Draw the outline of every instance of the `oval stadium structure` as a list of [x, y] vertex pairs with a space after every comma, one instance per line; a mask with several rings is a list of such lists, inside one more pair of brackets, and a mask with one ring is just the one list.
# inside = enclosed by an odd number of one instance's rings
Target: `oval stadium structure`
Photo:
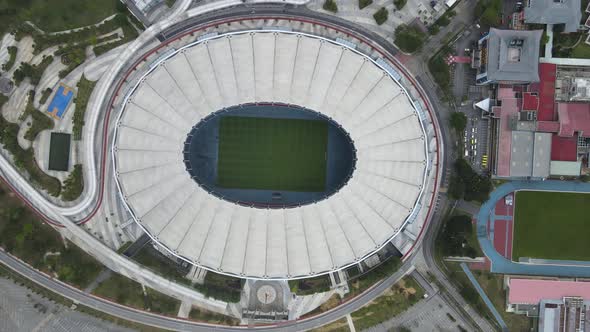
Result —
[[[437, 169], [432, 119], [400, 82], [405, 79], [383, 60], [354, 48], [347, 42], [307, 33], [266, 29], [222, 33], [183, 42], [179, 41], [138, 70], [140, 76], [126, 94], [117, 124], [113, 152], [116, 181], [124, 204], [135, 220], [153, 240], [175, 256], [200, 267], [224, 274], [261, 279], [294, 279], [331, 272], [353, 265], [372, 255], [389, 242], [401, 243], [401, 237], [416, 240], [431, 207]], [[402, 231], [412, 223], [419, 224], [407, 233]]]

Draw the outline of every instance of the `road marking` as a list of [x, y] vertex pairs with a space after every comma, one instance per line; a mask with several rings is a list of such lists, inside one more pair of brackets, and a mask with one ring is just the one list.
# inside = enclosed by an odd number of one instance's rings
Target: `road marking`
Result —
[[354, 326], [353, 321], [350, 314], [348, 314], [347, 316], [346, 314], [347, 323], [348, 321], [349, 328], [351, 332], [356, 332], [356, 330]]

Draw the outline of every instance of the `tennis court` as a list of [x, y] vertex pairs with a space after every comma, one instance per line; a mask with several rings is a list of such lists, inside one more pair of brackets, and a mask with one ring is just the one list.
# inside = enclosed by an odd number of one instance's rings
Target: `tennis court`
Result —
[[53, 117], [61, 119], [63, 116], [66, 110], [73, 98], [73, 90], [70, 88], [62, 84], [60, 85], [51, 102], [47, 110]]
[[218, 162], [217, 173], [217, 185], [226, 188], [278, 190], [312, 192], [325, 191], [328, 136], [328, 123], [324, 121], [295, 119], [261, 118], [251, 117], [227, 116], [220, 119], [219, 130]]
[[51, 133], [50, 145], [49, 158], [49, 162], [48, 166], [49, 170], [60, 171], [68, 171], [69, 167], [70, 147], [70, 134], [62, 133]]

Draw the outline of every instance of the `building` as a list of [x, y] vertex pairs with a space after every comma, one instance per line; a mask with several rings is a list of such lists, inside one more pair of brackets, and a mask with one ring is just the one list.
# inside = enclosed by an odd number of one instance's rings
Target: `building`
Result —
[[476, 84], [481, 85], [497, 83], [506, 84], [527, 84], [533, 82], [540, 82], [538, 69], [540, 42], [542, 30], [527, 31], [523, 30], [503, 30], [491, 28], [488, 34], [484, 35], [478, 42], [478, 48], [474, 54], [472, 60], [472, 67], [477, 69]]
[[524, 19], [526, 23], [545, 24], [555, 24], [553, 25], [563, 24], [564, 28], [563, 32], [576, 32], [579, 28], [582, 15], [581, 4], [581, 0], [527, 0], [524, 12]]
[[511, 278], [507, 280], [508, 292], [507, 311], [538, 318], [538, 331], [543, 332], [586, 332], [590, 331], [590, 282], [584, 281], [544, 280], [537, 279]]
[[492, 106], [488, 115], [492, 121], [492, 149], [494, 156], [491, 160], [490, 166], [494, 176], [505, 178], [509, 177], [518, 178], [546, 178], [550, 176], [551, 133], [535, 132], [535, 118], [536, 110], [527, 112], [524, 108], [538, 107], [538, 100], [531, 94], [530, 99], [522, 98], [522, 93], [507, 87], [498, 88], [497, 106]]
[[586, 99], [587, 72], [576, 67], [558, 66], [552, 64], [542, 63], [539, 67], [540, 82], [522, 86], [502, 85], [498, 87], [496, 100], [492, 100], [487, 112], [481, 107], [485, 114], [492, 119], [492, 152], [490, 167], [494, 176], [502, 178], [526, 178], [537, 179], [549, 177], [577, 177], [587, 172], [590, 149], [590, 100]]
[[[119, 119], [113, 154], [117, 186], [123, 203], [135, 221], [155, 243], [173, 256], [197, 267], [236, 277], [258, 279], [294, 279], [340, 271], [367, 259], [393, 245], [403, 255], [410, 251], [430, 210], [435, 182], [436, 167], [431, 136], [433, 132], [428, 110], [420, 106], [402, 84], [405, 78], [383, 59], [372, 59], [349, 45], [327, 38], [285, 30], [270, 29], [258, 31], [241, 31], [207, 35], [200, 39], [186, 38], [170, 52], [163, 51], [148, 65], [134, 73], [134, 84], [126, 95], [126, 102]], [[273, 187], [265, 188], [220, 185], [205, 178], [215, 170], [217, 148], [210, 150], [192, 149], [192, 135], [203, 133], [202, 143], [220, 144], [216, 133], [200, 130], [215, 114], [237, 111], [243, 116], [262, 117], [272, 111], [275, 118], [305, 119], [322, 115], [341, 125], [354, 140], [356, 171], [339, 190], [306, 192]], [[303, 118], [302, 111], [295, 113], [289, 105], [297, 105], [308, 110]], [[192, 172], [203, 161], [203, 170], [212, 172], [203, 174]]]

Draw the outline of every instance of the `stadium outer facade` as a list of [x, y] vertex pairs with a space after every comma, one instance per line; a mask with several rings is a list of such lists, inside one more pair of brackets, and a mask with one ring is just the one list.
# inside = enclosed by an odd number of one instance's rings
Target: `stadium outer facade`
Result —
[[[393, 61], [359, 37], [341, 38], [337, 27], [326, 27], [322, 34], [273, 26], [255, 30], [224, 31], [218, 27], [190, 31], [167, 41], [147, 53], [139, 66], [131, 69], [121, 96], [117, 125], [112, 151], [116, 182], [123, 202], [137, 223], [168, 253], [189, 263], [221, 274], [258, 279], [296, 279], [333, 272], [358, 263], [391, 242], [405, 255], [411, 252], [431, 217], [438, 186], [440, 148], [435, 120], [419, 86]], [[191, 128], [210, 113], [239, 104], [270, 103], [294, 104], [320, 112], [343, 126], [351, 135], [358, 150], [357, 169], [350, 182], [336, 194], [314, 204], [291, 209], [264, 210], [241, 206], [217, 198], [200, 189], [183, 167], [182, 144]], [[329, 73], [329, 84], [320, 79], [322, 70]], [[290, 85], [288, 91], [279, 89], [281, 83]], [[277, 40], [292, 45], [277, 47]], [[289, 78], [277, 77], [291, 71]], [[340, 52], [340, 60], [335, 61], [335, 52]], [[252, 54], [245, 62], [238, 58]], [[349, 59], [342, 65], [342, 53]], [[185, 81], [191, 74], [195, 81]], [[265, 55], [257, 61], [257, 53]], [[331, 86], [345, 82], [347, 86]], [[189, 93], [189, 86], [198, 88]], [[232, 65], [226, 60], [229, 53]], [[379, 149], [386, 145], [395, 148]]]

